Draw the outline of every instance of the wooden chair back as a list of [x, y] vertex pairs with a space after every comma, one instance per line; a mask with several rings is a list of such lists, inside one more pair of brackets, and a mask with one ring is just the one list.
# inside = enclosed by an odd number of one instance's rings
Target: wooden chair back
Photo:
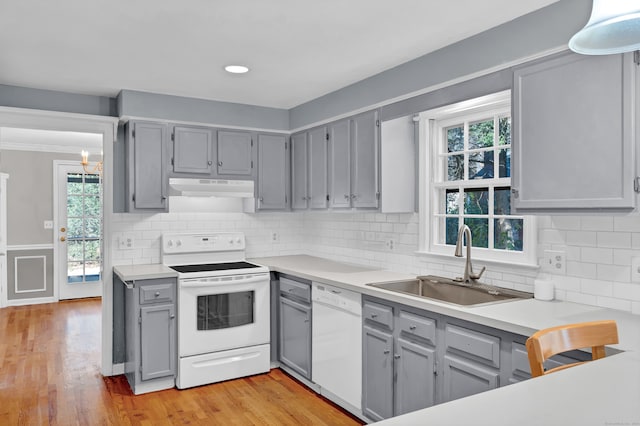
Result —
[[567, 368], [580, 364], [579, 362], [558, 367], [545, 371], [543, 364], [545, 360], [559, 353], [577, 349], [592, 347], [592, 361], [605, 357], [605, 345], [618, 343], [617, 323], [612, 320], [605, 320], [557, 326], [541, 330], [535, 333], [526, 341], [526, 345], [532, 377], [536, 377]]

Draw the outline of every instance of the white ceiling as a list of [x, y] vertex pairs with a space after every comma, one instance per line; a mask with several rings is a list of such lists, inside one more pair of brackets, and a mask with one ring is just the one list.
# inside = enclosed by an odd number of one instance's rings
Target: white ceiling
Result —
[[[122, 89], [127, 89], [283, 108], [290, 108], [550, 4], [558, 0], [180, 0], [3, 0], [0, 13], [0, 84], [31, 87], [113, 97]], [[231, 75], [222, 70], [226, 64], [246, 64], [252, 71], [244, 75]]]

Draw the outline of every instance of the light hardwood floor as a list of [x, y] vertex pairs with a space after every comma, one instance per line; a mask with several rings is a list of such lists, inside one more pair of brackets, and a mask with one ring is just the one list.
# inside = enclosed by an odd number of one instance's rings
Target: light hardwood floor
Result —
[[0, 425], [182, 425], [357, 425], [361, 423], [277, 369], [265, 374], [181, 391], [174, 389], [137, 396], [132, 394], [124, 376], [102, 377], [100, 373], [101, 307], [99, 298], [86, 300], [0, 309]]

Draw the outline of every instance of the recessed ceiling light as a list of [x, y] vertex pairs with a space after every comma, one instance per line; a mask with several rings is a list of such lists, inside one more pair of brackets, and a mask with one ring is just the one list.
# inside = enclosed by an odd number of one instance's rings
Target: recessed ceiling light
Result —
[[249, 71], [249, 68], [245, 66], [239, 65], [226, 65], [224, 69], [228, 72], [230, 73], [239, 74], [245, 73]]

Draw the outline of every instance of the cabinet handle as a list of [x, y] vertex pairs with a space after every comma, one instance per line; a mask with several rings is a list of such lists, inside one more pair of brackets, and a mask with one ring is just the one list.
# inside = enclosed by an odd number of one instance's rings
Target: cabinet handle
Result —
[[416, 326], [414, 325], [412, 325], [408, 328], [413, 331], [414, 330], [416, 329]]
[[383, 351], [383, 354], [389, 354], [390, 352], [390, 350], [387, 350]]
[[155, 297], [159, 297], [160, 296], [160, 292], [156, 292], [155, 295]]
[[398, 354], [394, 354], [394, 359], [399, 359], [400, 357], [400, 355]]
[[371, 314], [371, 317], [372, 319], [377, 317], [379, 315], [377, 314]]
[[306, 323], [310, 322], [309, 321], [309, 319], [307, 318], [303, 321]]
[[212, 161], [208, 161], [207, 163], [208, 165], [212, 165]]
[[349, 199], [351, 197], [347, 194], [345, 194], [344, 197], [345, 199]]
[[218, 163], [218, 166], [222, 166], [223, 164], [222, 160], [221, 162], [220, 160]]
[[358, 198], [357, 197], [357, 195], [355, 194], [351, 194], [351, 198], [354, 199]]
[[171, 314], [169, 318], [171, 319], [175, 319], [175, 314], [172, 314], [172, 316]]
[[165, 196], [163, 196], [161, 197], [162, 201], [164, 201], [168, 198]]

